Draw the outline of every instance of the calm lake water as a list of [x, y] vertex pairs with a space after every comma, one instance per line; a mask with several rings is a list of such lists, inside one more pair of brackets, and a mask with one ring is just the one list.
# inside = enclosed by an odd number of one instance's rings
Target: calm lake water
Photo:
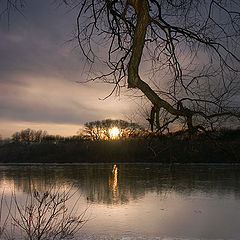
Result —
[[85, 216], [88, 220], [79, 233], [78, 239], [162, 239], [219, 239], [240, 239], [240, 166], [187, 166], [165, 167], [157, 165], [84, 165], [80, 166], [0, 166], [0, 190], [3, 191], [7, 201], [14, 191], [18, 200], [22, 201], [33, 188], [43, 192], [53, 187], [65, 190], [70, 188], [76, 192], [73, 198], [78, 199], [78, 212], [80, 213], [88, 208]]

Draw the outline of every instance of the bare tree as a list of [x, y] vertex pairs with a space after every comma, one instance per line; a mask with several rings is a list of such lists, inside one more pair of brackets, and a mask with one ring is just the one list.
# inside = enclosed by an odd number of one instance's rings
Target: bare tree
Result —
[[35, 143], [41, 143], [46, 136], [47, 136], [47, 132], [42, 130], [33, 130], [28, 128], [28, 129], [23, 130], [19, 132], [14, 133], [12, 136], [12, 140], [15, 142], [28, 143], [26, 144]]
[[140, 134], [144, 132], [144, 129], [139, 125], [135, 123], [131, 123], [124, 120], [118, 119], [120, 120], [104, 119], [106, 120], [88, 122], [84, 124], [84, 128], [82, 132], [81, 129], [78, 133], [84, 137], [94, 141], [101, 140], [108, 140], [112, 138], [114, 136], [111, 136], [111, 131], [113, 128], [117, 128], [119, 132], [117, 134], [116, 139], [123, 138], [127, 138], [142, 135]]
[[[4, 195], [4, 190], [3, 190], [0, 196], [0, 239], [2, 239], [2, 238], [6, 233], [6, 229], [8, 221], [10, 214], [10, 210], [6, 212], [5, 211], [5, 215], [7, 216], [3, 217], [4, 213], [3, 210], [5, 206], [4, 202], [4, 198], [5, 194]], [[11, 202], [10, 200], [9, 209], [11, 209]]]
[[[77, 39], [82, 52], [91, 64], [96, 63], [95, 74], [97, 75], [89, 80], [101, 80], [114, 84], [113, 91], [118, 91], [127, 84], [128, 88], [134, 88], [140, 90], [152, 104], [152, 108], [149, 120], [150, 124], [158, 129], [165, 127], [171, 123], [178, 121], [192, 132], [196, 130], [211, 126], [216, 120], [223, 121], [230, 117], [239, 118], [239, 69], [240, 5], [239, 1], [219, 0], [183, 0], [97, 0], [87, 1], [75, 1], [75, 7], [79, 7], [79, 12], [77, 18]], [[167, 116], [162, 120], [161, 115]]]
[[[90, 80], [100, 80], [114, 84], [111, 94], [115, 91], [119, 94], [121, 87], [127, 86], [131, 89], [136, 89], [133, 94], [140, 93], [148, 99], [152, 106], [149, 120], [152, 129], [155, 127], [160, 130], [177, 121], [191, 131], [212, 127], [214, 123], [225, 122], [234, 117], [239, 120], [239, 72], [240, 2], [235, 0], [113, 0], [66, 0], [58, 2], [64, 2], [67, 6], [79, 10], [76, 18], [77, 32], [76, 38], [82, 52], [90, 64], [90, 68], [95, 74]], [[7, 12], [13, 9], [18, 9], [22, 7], [22, 1], [13, 1], [5, 0]]]
[[[86, 221], [84, 218], [87, 209], [80, 214], [77, 214], [75, 209], [78, 204], [78, 201], [72, 201], [73, 193], [71, 193], [71, 188], [70, 190], [61, 192], [60, 190], [48, 189], [50, 191], [40, 192], [35, 189], [34, 191], [29, 193], [23, 206], [16, 197], [17, 196], [13, 195], [13, 202], [16, 209], [16, 213], [11, 213], [12, 224], [16, 226], [18, 230], [22, 231], [24, 239], [35, 240], [47, 239], [50, 240], [55, 240], [72, 239], [76, 233], [80, 230]], [[68, 208], [69, 205], [73, 207]]]

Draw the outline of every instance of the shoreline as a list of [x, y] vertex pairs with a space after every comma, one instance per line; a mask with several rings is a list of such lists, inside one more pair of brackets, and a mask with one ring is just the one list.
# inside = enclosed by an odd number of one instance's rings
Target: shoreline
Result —
[[150, 162], [94, 162], [74, 163], [39, 163], [31, 163], [25, 162], [27, 163], [21, 162], [23, 163], [0, 163], [0, 166], [83, 166], [106, 165], [143, 165], [170, 166], [240, 166], [240, 163], [193, 163], [170, 163]]
[[145, 139], [134, 139], [110, 141], [88, 142], [59, 142], [58, 144], [50, 143], [29, 144], [17, 143], [7, 144], [0, 147], [0, 165], [64, 165], [78, 165], [129, 164], [142, 165], [147, 164], [154, 165], [194, 165], [198, 166], [221, 165], [240, 165], [240, 138], [234, 139], [228, 141], [218, 140], [211, 140], [199, 137], [198, 139], [154, 139], [150, 142]]

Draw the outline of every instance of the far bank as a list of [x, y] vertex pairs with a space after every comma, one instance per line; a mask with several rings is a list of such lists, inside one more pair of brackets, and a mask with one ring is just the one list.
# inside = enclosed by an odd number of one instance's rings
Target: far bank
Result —
[[0, 146], [0, 163], [43, 163], [60, 163], [64, 164], [93, 163], [111, 163], [115, 162], [122, 163], [153, 163], [168, 164], [215, 163], [222, 164], [220, 163], [234, 164], [240, 162], [240, 137], [222, 138], [210, 138], [206, 137], [186, 138], [181, 139], [177, 138], [163, 136], [160, 138], [137, 138], [121, 140], [95, 141], [82, 140], [53, 142], [33, 143], [10, 143]]

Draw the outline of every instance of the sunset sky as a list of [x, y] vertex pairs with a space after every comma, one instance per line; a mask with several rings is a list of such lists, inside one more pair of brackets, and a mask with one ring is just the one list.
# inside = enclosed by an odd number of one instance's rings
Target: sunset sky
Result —
[[76, 42], [68, 42], [73, 38], [74, 33], [76, 13], [70, 11], [65, 7], [43, 1], [32, 0], [27, 2], [22, 12], [24, 16], [15, 11], [11, 13], [9, 24], [6, 15], [1, 18], [0, 23], [0, 135], [3, 137], [9, 137], [15, 132], [27, 128], [47, 130], [49, 134], [71, 135], [76, 133], [81, 125], [88, 121], [100, 120], [106, 118], [125, 118], [133, 111], [134, 105], [131, 100], [123, 96], [119, 97], [111, 97], [104, 101], [99, 99], [106, 97], [110, 93], [112, 86], [98, 83], [87, 83], [79, 84], [75, 81], [85, 82], [88, 79], [86, 63], [78, 48]]

